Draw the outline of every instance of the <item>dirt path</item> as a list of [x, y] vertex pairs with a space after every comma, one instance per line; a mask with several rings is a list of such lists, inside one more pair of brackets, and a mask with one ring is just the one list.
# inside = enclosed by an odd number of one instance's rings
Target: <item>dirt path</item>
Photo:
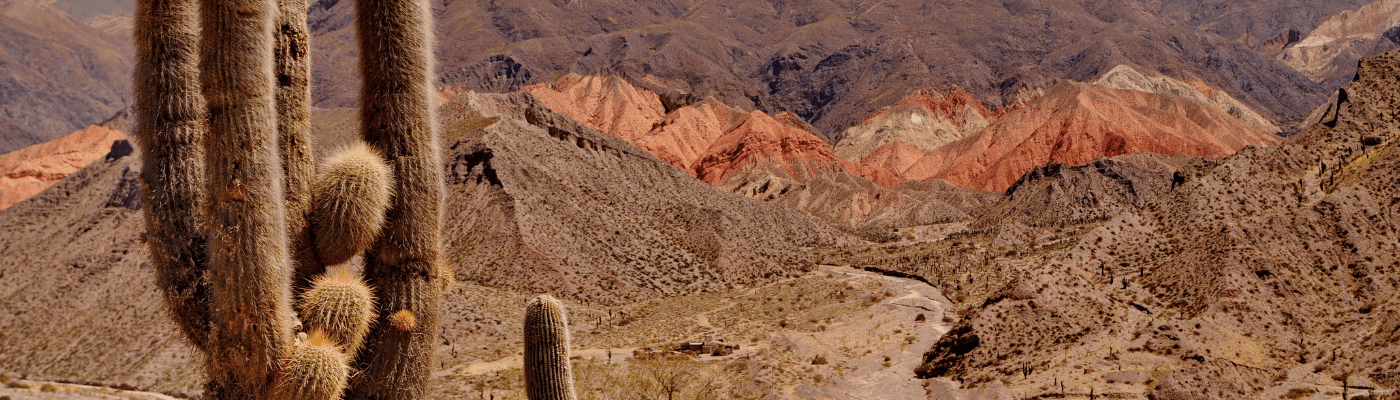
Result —
[[122, 390], [106, 387], [31, 380], [15, 380], [8, 385], [0, 386], [0, 396], [5, 396], [17, 400], [123, 400], [179, 400], [174, 397], [159, 393], [138, 391]]
[[[855, 370], [846, 373], [844, 377], [805, 395], [799, 391], [798, 397], [816, 398], [829, 397], [841, 399], [882, 399], [895, 400], [928, 398], [923, 381], [915, 377], [913, 372], [922, 362], [923, 354], [950, 329], [951, 323], [943, 322], [944, 311], [952, 305], [936, 288], [916, 280], [887, 276], [846, 267], [824, 266], [821, 271], [837, 276], [867, 279], [881, 282], [893, 294], [870, 309], [866, 320], [833, 330], [808, 334], [807, 340], [823, 342], [824, 347], [835, 348], [848, 345], [850, 331], [878, 332], [880, 327], [903, 326], [910, 327], [888, 339], [897, 342], [890, 351], [875, 352], [851, 362]], [[925, 322], [915, 323], [916, 315], [924, 314]]]

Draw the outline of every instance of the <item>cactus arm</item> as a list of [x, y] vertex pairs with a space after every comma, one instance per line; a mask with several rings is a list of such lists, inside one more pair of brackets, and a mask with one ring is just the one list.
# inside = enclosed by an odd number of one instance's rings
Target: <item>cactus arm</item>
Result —
[[525, 351], [524, 360], [524, 375], [528, 400], [576, 400], [570, 357], [570, 337], [567, 317], [562, 304], [551, 296], [542, 295], [527, 303], [524, 326]]
[[306, 218], [307, 211], [311, 205], [310, 188], [314, 172], [311, 149], [312, 139], [310, 133], [310, 88], [309, 84], [310, 62], [307, 16], [308, 6], [306, 0], [278, 0], [278, 15], [276, 23], [275, 70], [277, 81], [276, 101], [278, 117], [277, 124], [284, 179], [284, 193], [287, 227], [294, 264], [293, 286], [297, 294], [307, 289], [313, 276], [324, 272], [325, 266], [316, 259], [310, 245], [311, 235]]
[[141, 175], [146, 232], [145, 239], [168, 310], [186, 338], [200, 350], [207, 349], [209, 323], [208, 286], [202, 279], [206, 269], [205, 235], [201, 225], [204, 200], [204, 155], [202, 146], [205, 105], [199, 89], [198, 48], [198, 7], [195, 0], [137, 0], [133, 37], [137, 59], [135, 77], [137, 122], [136, 139], [143, 153]]
[[201, 78], [208, 107], [209, 134], [205, 141], [207, 194], [209, 202], [209, 277], [214, 318], [212, 350], [208, 355], [217, 365], [208, 374], [212, 381], [227, 382], [223, 398], [264, 398], [281, 359], [291, 344], [290, 278], [281, 173], [276, 122], [273, 50], [273, 23], [278, 11], [274, 0], [223, 0], [202, 2]]
[[[380, 153], [395, 172], [394, 195], [387, 212], [383, 232], [366, 255], [365, 278], [378, 292], [377, 321], [356, 360], [365, 369], [352, 380], [348, 399], [421, 399], [432, 370], [441, 299], [440, 287], [434, 279], [441, 254], [442, 173], [431, 103], [432, 40], [430, 8], [426, 0], [358, 0], [355, 9], [363, 84], [361, 103], [363, 140]], [[418, 319], [412, 330], [393, 329], [389, 316], [406, 309]]]

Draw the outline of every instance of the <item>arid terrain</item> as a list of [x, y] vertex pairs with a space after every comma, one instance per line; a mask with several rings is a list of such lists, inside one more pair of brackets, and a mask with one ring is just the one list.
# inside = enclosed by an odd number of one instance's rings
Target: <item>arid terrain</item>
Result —
[[[575, 376], [580, 399], [1167, 399], [1400, 399], [1400, 2], [1392, 0], [862, 1], [431, 0], [436, 25], [436, 113], [446, 190], [443, 245], [452, 280], [445, 300], [428, 399], [524, 399], [524, 304], [540, 293], [559, 297], [568, 313]], [[0, 399], [162, 399], [203, 397], [202, 355], [182, 337], [161, 299], [142, 227], [141, 144], [133, 142], [131, 0], [0, 0], [0, 184]], [[353, 0], [312, 0], [310, 6], [314, 149], [318, 161], [357, 140], [360, 131]], [[682, 351], [692, 343], [729, 346], [730, 352]]]

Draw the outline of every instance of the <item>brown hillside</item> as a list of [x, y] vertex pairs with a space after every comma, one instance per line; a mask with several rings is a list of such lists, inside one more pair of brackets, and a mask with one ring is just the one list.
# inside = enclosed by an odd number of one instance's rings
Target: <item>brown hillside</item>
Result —
[[50, 5], [53, 1], [30, 0], [0, 0], [0, 66], [0, 117], [0, 127], [5, 129], [0, 136], [0, 154], [58, 138], [93, 124], [99, 123], [130, 105], [132, 52], [127, 38], [101, 31]]
[[1313, 30], [1304, 34], [1300, 40], [1284, 49], [1278, 58], [1328, 89], [1341, 88], [1354, 77], [1359, 59], [1400, 47], [1400, 1], [1390, 0], [1379, 0], [1358, 8], [1345, 10], [1324, 20]]
[[809, 262], [798, 247], [836, 243], [840, 235], [786, 209], [715, 190], [624, 141], [604, 135], [553, 112], [525, 92], [509, 95], [468, 94], [443, 107], [450, 198], [447, 229], [457, 235], [448, 240], [450, 262], [465, 267], [458, 272], [461, 278], [484, 285], [528, 292], [549, 292], [591, 301], [610, 303], [748, 284], [787, 274]]
[[1395, 199], [1400, 198], [1400, 176], [1396, 175], [1400, 136], [1400, 51], [1362, 60], [1357, 79], [1345, 89], [1333, 115], [1277, 147], [1247, 149], [1216, 163], [1188, 164], [1178, 171], [1180, 182], [1141, 211], [1128, 211], [1095, 228], [1055, 259], [1024, 268], [930, 350], [920, 375], [955, 377], [978, 386], [1019, 373], [1021, 366], [1033, 367], [1036, 372], [1013, 386], [1023, 396], [1056, 392], [1051, 381], [1067, 382], [1067, 386], [1160, 399], [1274, 399], [1293, 389], [1338, 393], [1343, 382], [1385, 393], [1400, 386], [1400, 350], [1393, 341], [1400, 267]]

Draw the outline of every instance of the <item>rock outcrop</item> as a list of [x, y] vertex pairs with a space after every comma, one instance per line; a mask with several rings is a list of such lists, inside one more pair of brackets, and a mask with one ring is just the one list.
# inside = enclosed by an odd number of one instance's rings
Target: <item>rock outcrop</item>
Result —
[[1164, 76], [1148, 76], [1127, 65], [1121, 65], [1114, 68], [1092, 83], [1116, 89], [1133, 90], [1175, 96], [1205, 104], [1219, 109], [1235, 117], [1261, 131], [1274, 134], [1280, 133], [1282, 129], [1278, 126], [1229, 94], [1211, 87], [1203, 81], [1197, 79], [1189, 83]]
[[957, 185], [978, 190], [1004, 191], [1032, 168], [1051, 164], [1082, 165], [1096, 158], [1143, 152], [1213, 157], [1229, 155], [1249, 145], [1271, 145], [1282, 141], [1279, 137], [1259, 130], [1217, 108], [1180, 97], [1073, 82], [1064, 82], [1049, 90], [1046, 95], [1004, 116], [978, 134], [945, 146], [912, 163], [907, 169], [891, 171], [906, 179], [945, 179]]
[[1323, 21], [1302, 39], [1284, 49], [1279, 59], [1330, 90], [1340, 88], [1352, 79], [1356, 72], [1357, 62], [1360, 58], [1374, 55], [1400, 47], [1400, 0], [1379, 0], [1356, 9], [1345, 10]]
[[16, 151], [0, 155], [0, 210], [6, 209], [18, 202], [34, 196], [50, 186], [105, 155], [110, 153], [114, 142], [126, 139], [125, 133], [99, 125], [93, 125], [70, 134], [60, 139], [30, 146]]
[[[991, 111], [965, 91], [955, 86], [945, 93], [929, 90], [918, 91], [867, 118], [859, 124], [846, 130], [833, 148], [836, 155], [849, 161], [860, 162], [875, 152], [895, 143], [924, 152], [931, 152], [944, 145], [978, 133], [998, 117], [1005, 113], [1004, 109]], [[901, 149], [891, 149], [884, 152], [899, 152]]]

